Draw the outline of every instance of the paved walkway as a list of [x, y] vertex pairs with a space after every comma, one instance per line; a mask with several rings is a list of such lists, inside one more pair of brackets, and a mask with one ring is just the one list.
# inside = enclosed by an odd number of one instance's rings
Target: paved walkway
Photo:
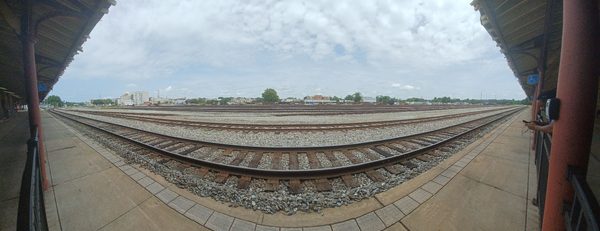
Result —
[[301, 213], [291, 216], [280, 214], [269, 215], [241, 208], [232, 208], [208, 198], [198, 197], [167, 182], [161, 177], [153, 174], [140, 167], [126, 164], [122, 158], [74, 132], [47, 114], [43, 114], [50, 177], [52, 181], [52, 189], [46, 193], [47, 211], [51, 230], [283, 230], [475, 230], [534, 230], [538, 228], [537, 209], [529, 203], [535, 192], [535, 175], [532, 156], [529, 152], [529, 134], [522, 134], [520, 120], [529, 114], [525, 111], [512, 121], [501, 126], [432, 169], [401, 185], [370, 199], [339, 208], [325, 209], [322, 214]]
[[17, 213], [19, 200], [20, 183], [27, 158], [27, 148], [26, 143], [29, 137], [27, 116], [27, 112], [19, 112], [13, 117], [7, 120], [0, 122], [0, 230], [16, 230]]

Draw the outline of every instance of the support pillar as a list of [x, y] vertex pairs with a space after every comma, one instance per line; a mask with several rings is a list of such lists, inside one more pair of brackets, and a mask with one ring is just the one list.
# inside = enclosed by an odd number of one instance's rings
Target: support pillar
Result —
[[589, 156], [594, 122], [598, 83], [599, 43], [599, 33], [597, 1], [571, 0], [573, 1], [563, 1], [563, 20], [562, 43], [557, 91], [557, 97], [560, 101], [560, 115], [553, 128], [552, 146], [550, 159], [548, 181], [542, 230], [565, 230], [565, 225], [563, 210], [563, 202], [571, 202], [573, 194], [570, 184], [567, 180], [567, 166], [573, 166], [585, 172]]
[[35, 22], [32, 14], [33, 0], [26, 0], [26, 7], [25, 14], [23, 14], [22, 27], [22, 32], [23, 58], [27, 97], [30, 132], [31, 137], [34, 136], [36, 127], [38, 134], [39, 154], [43, 189], [46, 190], [48, 187], [48, 182], [46, 174], [46, 157], [45, 148], [43, 140], [43, 132], [41, 120], [41, 114], [39, 106], [39, 99], [38, 88], [37, 71], [35, 57]]
[[8, 118], [7, 107], [8, 109], [7, 101], [7, 97], [5, 92], [4, 91], [0, 91], [0, 110], [1, 110], [0, 114], [2, 118], [0, 119]]

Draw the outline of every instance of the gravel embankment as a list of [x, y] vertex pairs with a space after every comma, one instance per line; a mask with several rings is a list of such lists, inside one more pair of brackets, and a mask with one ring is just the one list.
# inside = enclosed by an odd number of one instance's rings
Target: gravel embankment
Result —
[[490, 115], [498, 113], [498, 111], [445, 120], [387, 127], [383, 128], [339, 131], [309, 132], [311, 133], [293, 132], [276, 134], [272, 132], [249, 133], [241, 131], [219, 130], [212, 130], [201, 128], [189, 128], [178, 126], [172, 126], [139, 121], [87, 114], [74, 112], [69, 112], [84, 117], [91, 118], [158, 133], [178, 137], [202, 141], [235, 145], [255, 146], [266, 147], [306, 147], [339, 145], [381, 140], [421, 133], [430, 131], [470, 121]]

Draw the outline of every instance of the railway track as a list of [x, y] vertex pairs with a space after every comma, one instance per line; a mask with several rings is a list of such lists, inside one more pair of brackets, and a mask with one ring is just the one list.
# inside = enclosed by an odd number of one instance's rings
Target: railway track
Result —
[[213, 105], [197, 106], [162, 106], [140, 107], [124, 107], [124, 109], [147, 110], [180, 111], [208, 112], [259, 113], [280, 113], [273, 115], [278, 116], [301, 115], [333, 115], [356, 114], [382, 113], [389, 112], [423, 111], [434, 110], [454, 109], [471, 108], [478, 107], [478, 105], [370, 105], [367, 104], [363, 105], [233, 105], [217, 106]]
[[[333, 131], [377, 128], [436, 121], [480, 114], [503, 110], [507, 108], [496, 108], [492, 109], [472, 112], [459, 113], [450, 115], [435, 116], [422, 118], [382, 121], [349, 123], [327, 124], [247, 124], [229, 123], [207, 122], [148, 117], [148, 113], [107, 112], [103, 111], [95, 111], [73, 110], [74, 112], [125, 119], [149, 122], [166, 125], [188, 127], [202, 128], [212, 130], [225, 130], [251, 132], [312, 132]], [[154, 114], [154, 116], [159, 115], [163, 114]]]
[[314, 185], [317, 191], [328, 191], [332, 189], [331, 180], [340, 179], [349, 188], [357, 187], [359, 183], [354, 179], [352, 175], [363, 173], [374, 182], [380, 182], [386, 180], [381, 171], [398, 174], [418, 166], [409, 160], [415, 159], [426, 162], [439, 153], [463, 144], [459, 139], [518, 112], [523, 108], [515, 109], [457, 125], [421, 134], [371, 142], [344, 145], [320, 147], [255, 147], [220, 144], [172, 137], [101, 121], [55, 111], [50, 112], [58, 117], [78, 123], [118, 138], [131, 144], [131, 151], [177, 168], [192, 172], [201, 177], [212, 174], [214, 182], [223, 183], [233, 177], [237, 182], [237, 188], [247, 189], [253, 179], [266, 180], [264, 191], [275, 191], [283, 184], [292, 193], [301, 193], [305, 184]]

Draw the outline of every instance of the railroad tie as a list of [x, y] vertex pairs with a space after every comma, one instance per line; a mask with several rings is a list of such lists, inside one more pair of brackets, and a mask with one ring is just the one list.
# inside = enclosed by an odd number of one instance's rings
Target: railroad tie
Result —
[[379, 154], [385, 157], [390, 157], [394, 156], [390, 153], [376, 146], [375, 146], [371, 148], [373, 150]]
[[282, 169], [281, 160], [281, 156], [284, 155], [280, 152], [275, 152], [277, 153], [271, 153], [271, 169], [277, 170], [281, 170]]
[[221, 184], [225, 182], [228, 178], [229, 177], [229, 173], [225, 172], [219, 172], [216, 176], [214, 180], [217, 183]]
[[[400, 148], [395, 145], [391, 144], [387, 145], [384, 145], [384, 146], [396, 151], [399, 153], [404, 153], [408, 151], [408, 150], [404, 148]], [[399, 143], [398, 145], [400, 145]]]
[[218, 155], [212, 160], [210, 161], [217, 163], [223, 163], [225, 161], [225, 157], [228, 156], [230, 156], [231, 150], [232, 149], [218, 149], [214, 151], [218, 151], [221, 150], [222, 152], [222, 154]]
[[428, 156], [424, 154], [422, 155], [420, 155], [416, 156], [416, 158], [422, 161], [426, 162], [430, 162], [432, 159]]
[[429, 155], [438, 157], [442, 155], [442, 153], [438, 150], [434, 150], [426, 153]]
[[272, 192], [277, 190], [279, 185], [279, 179], [267, 179], [264, 190], [268, 192]]
[[331, 163], [333, 167], [337, 167], [341, 166], [341, 165], [340, 161], [336, 158], [332, 151], [325, 151], [324, 153], [326, 157]]
[[187, 144], [182, 142], [178, 142], [178, 143], [171, 146], [167, 148], [165, 148], [166, 151], [170, 151], [170, 152], [181, 148], [187, 145]]
[[247, 154], [247, 152], [244, 152], [238, 151], [238, 155], [228, 164], [231, 165], [237, 166], [243, 161]]
[[248, 167], [253, 168], [257, 168], [258, 166], [259, 165], [264, 153], [260, 151], [256, 151], [258, 152], [254, 152], [253, 158], [250, 161], [248, 165]]
[[405, 171], [397, 166], [393, 165], [390, 165], [388, 166], [383, 167], [389, 172], [393, 174], [399, 174], [404, 172]]
[[328, 179], [326, 178], [315, 179], [315, 184], [317, 191], [321, 192], [326, 191], [331, 191], [332, 189], [332, 187]]
[[209, 170], [206, 168], [196, 168], [194, 171], [194, 173], [200, 177], [201, 178], [203, 178], [207, 173], [208, 175]]
[[341, 176], [342, 180], [347, 187], [352, 188], [358, 187], [359, 185], [358, 181], [351, 175], [343, 175]]
[[251, 177], [247, 176], [242, 176], [238, 179], [237, 188], [240, 189], [247, 189], [249, 186], [251, 182]]
[[307, 156], [310, 168], [311, 169], [316, 169], [321, 167], [320, 163], [317, 157], [315, 152], [313, 151], [309, 151], [311, 152], [307, 152], [306, 155]]
[[365, 148], [361, 150], [361, 154], [362, 152], [368, 159], [372, 161], [380, 159], [380, 156], [370, 151], [369, 148]]
[[293, 194], [297, 194], [301, 193], [302, 189], [302, 184], [300, 180], [298, 179], [291, 179], [289, 182], [289, 191]]
[[198, 150], [203, 147], [202, 145], [198, 145], [196, 146], [192, 146], [194, 147], [185, 150], [179, 153], [179, 154], [183, 155], [187, 155], [197, 150]]
[[371, 171], [367, 171], [366, 174], [370, 179], [376, 182], [380, 182], [386, 179], [385, 178], [380, 172], [379, 172], [375, 170], [369, 170]]
[[156, 146], [158, 148], [163, 149], [170, 146], [175, 144], [177, 142], [170, 140], [166, 142]]
[[148, 145], [152, 146], [156, 146], [160, 144], [162, 144], [166, 142], [170, 142], [172, 141], [161, 139], [159, 137], [159, 139], [153, 142], [148, 144]]
[[296, 153], [289, 153], [288, 158], [289, 156], [289, 169], [292, 170], [298, 170], [299, 168], [298, 158], [298, 154]]
[[350, 161], [353, 164], [358, 164], [362, 162], [361, 160], [356, 157], [357, 156], [352, 153], [352, 150], [350, 150], [342, 152]]
[[408, 168], [409, 169], [417, 168], [419, 166], [409, 161], [404, 161], [400, 163], [402, 165]]

